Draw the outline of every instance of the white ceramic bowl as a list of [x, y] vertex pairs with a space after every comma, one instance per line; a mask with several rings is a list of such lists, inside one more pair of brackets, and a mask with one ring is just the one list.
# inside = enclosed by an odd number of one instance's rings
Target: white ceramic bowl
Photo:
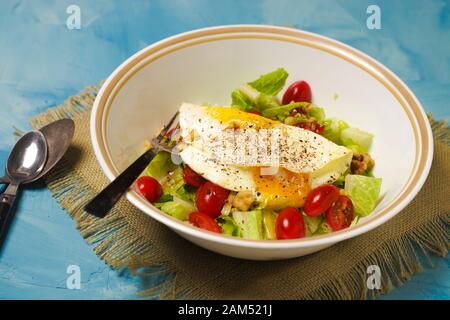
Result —
[[185, 102], [229, 105], [231, 91], [236, 87], [278, 67], [284, 67], [289, 73], [288, 83], [301, 79], [307, 80], [312, 87], [314, 103], [324, 107], [327, 115], [341, 118], [356, 126], [373, 133], [375, 137], [371, 152], [376, 162], [375, 174], [383, 179], [382, 188], [382, 199], [372, 214], [361, 220], [357, 226], [327, 235], [296, 240], [278, 241], [253, 241], [213, 234], [180, 222], [155, 208], [134, 191], [129, 191], [126, 196], [131, 203], [154, 219], [164, 224], [183, 237], [207, 249], [226, 255], [247, 259], [261, 260], [282, 259], [305, 255], [328, 247], [340, 241], [360, 235], [382, 224], [394, 216], [413, 199], [422, 186], [428, 174], [433, 154], [432, 133], [424, 111], [416, 97], [402, 81], [384, 66], [356, 49], [322, 36], [290, 28], [256, 25], [237, 25], [210, 28], [189, 32], [165, 39], [140, 51], [127, 60], [115, 70], [102, 87], [95, 102], [91, 119], [91, 133], [94, 150], [102, 169], [109, 179], [113, 180], [142, 150], [144, 141], [159, 131], [163, 123]]

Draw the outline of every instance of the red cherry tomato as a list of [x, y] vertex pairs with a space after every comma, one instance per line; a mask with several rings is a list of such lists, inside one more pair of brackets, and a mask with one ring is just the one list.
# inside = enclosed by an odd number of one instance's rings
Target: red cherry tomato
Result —
[[326, 214], [327, 222], [333, 231], [337, 231], [349, 227], [354, 217], [354, 210], [352, 202], [350, 198], [346, 196], [340, 195], [338, 198], [328, 210]]
[[221, 233], [221, 229], [220, 227], [215, 220], [208, 215], [202, 212], [194, 212], [189, 215], [189, 221], [197, 227], [213, 232], [217, 233]]
[[207, 180], [197, 191], [195, 197], [196, 203], [198, 210], [202, 212], [207, 214], [213, 218], [215, 218], [220, 215], [222, 209], [229, 195], [229, 191]]
[[304, 221], [302, 215], [298, 209], [294, 208], [284, 208], [279, 214], [276, 220], [275, 228], [276, 234], [278, 240], [289, 239], [294, 239], [301, 238], [305, 236], [305, 228]]
[[306, 215], [313, 217], [319, 215], [323, 213], [338, 199], [339, 195], [339, 190], [336, 186], [332, 185], [322, 185], [314, 189], [309, 193], [305, 202], [304, 208]]
[[155, 202], [162, 196], [163, 192], [162, 187], [158, 181], [152, 177], [148, 176], [142, 176], [136, 181], [136, 185], [139, 191], [149, 202], [153, 203]]
[[255, 109], [253, 109], [249, 111], [249, 113], [256, 114], [256, 115], [260, 115], [261, 117], [262, 113]]
[[200, 187], [206, 180], [201, 176], [194, 171], [188, 166], [185, 166], [183, 172], [183, 176], [184, 180], [186, 183], [187, 184], [194, 187]]
[[[299, 127], [313, 132], [314, 132], [321, 135], [322, 134], [323, 134], [325, 128], [319, 124], [317, 123], [311, 124], [308, 122], [302, 122], [296, 125]], [[314, 130], [313, 128], [314, 126]]]
[[318, 124], [317, 123], [316, 128], [314, 132], [321, 135], [324, 133], [325, 127]]
[[283, 95], [282, 102], [283, 105], [288, 104], [292, 102], [311, 102], [312, 98], [311, 89], [309, 85], [306, 81], [297, 81], [290, 85]]
[[164, 138], [170, 138], [172, 135], [175, 129], [176, 128], [171, 128], [171, 129], [167, 131], [164, 135]]

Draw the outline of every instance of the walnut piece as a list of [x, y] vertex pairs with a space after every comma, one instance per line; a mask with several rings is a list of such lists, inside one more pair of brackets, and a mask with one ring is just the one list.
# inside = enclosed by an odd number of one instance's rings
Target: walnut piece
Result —
[[237, 193], [232, 202], [233, 207], [241, 211], [248, 211], [255, 199], [252, 192], [248, 191], [241, 191]]
[[307, 103], [309, 104], [302, 105], [298, 107], [293, 109], [291, 112], [293, 114], [299, 113], [304, 115], [308, 115], [313, 106], [311, 103]]
[[352, 159], [351, 164], [351, 173], [354, 174], [362, 175], [373, 168], [375, 163], [374, 161], [369, 154], [365, 153], [357, 153], [355, 152]]

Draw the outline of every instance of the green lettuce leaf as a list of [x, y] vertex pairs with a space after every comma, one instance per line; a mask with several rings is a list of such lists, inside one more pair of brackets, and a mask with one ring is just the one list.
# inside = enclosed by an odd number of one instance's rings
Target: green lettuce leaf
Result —
[[285, 85], [288, 74], [282, 67], [270, 73], [265, 74], [256, 80], [249, 83], [248, 84], [261, 93], [271, 96], [275, 96], [282, 90]]
[[356, 214], [362, 216], [366, 216], [370, 214], [374, 209], [377, 203], [379, 196], [381, 187], [382, 179], [380, 178], [369, 177], [361, 175], [347, 175], [345, 179], [345, 191], [348, 195], [352, 201]]
[[155, 202], [155, 206], [159, 207], [158, 206], [158, 204], [161, 204], [166, 202], [173, 201], [173, 195], [169, 194], [164, 194]]
[[239, 108], [245, 111], [249, 111], [253, 109], [260, 111], [260, 112], [268, 108], [276, 107], [280, 106], [276, 97], [261, 93], [252, 87], [246, 84], [240, 87], [233, 92], [232, 97], [233, 101], [231, 102], [234, 104], [239, 104]]
[[244, 111], [249, 111], [253, 109], [260, 111], [270, 108], [279, 106], [276, 96], [282, 89], [284, 87], [288, 74], [284, 69], [280, 68], [273, 72], [263, 75], [259, 79], [243, 85], [233, 91], [231, 95], [232, 101], [232, 106]]
[[248, 239], [260, 240], [264, 239], [264, 235], [262, 219], [262, 210], [253, 210], [251, 211], [242, 212], [240, 211], [236, 211], [232, 214], [235, 221], [240, 228], [242, 233], [242, 237]]
[[277, 100], [276, 97], [264, 94], [260, 94], [256, 102], [256, 109], [261, 112], [268, 109], [273, 108], [279, 107], [280, 105]]
[[357, 148], [363, 152], [368, 152], [372, 143], [373, 138], [373, 134], [364, 131], [357, 128], [346, 128], [341, 131], [341, 140], [344, 146], [348, 147], [352, 146], [354, 149], [356, 145]]
[[277, 240], [275, 226], [276, 224], [277, 214], [276, 212], [271, 210], [264, 209], [262, 210], [263, 214], [263, 223], [265, 239], [272, 240]]
[[166, 194], [177, 195], [177, 191], [182, 187], [183, 187], [185, 183], [183, 177], [183, 169], [180, 167], [176, 167], [171, 173], [170, 175], [167, 174], [163, 180], [162, 178], [162, 184], [163, 192]]
[[177, 166], [173, 163], [171, 159], [171, 155], [167, 152], [162, 151], [157, 153], [156, 155], [145, 169], [144, 174], [152, 177], [159, 180], [166, 176], [168, 172], [174, 170]]
[[186, 184], [184, 184], [176, 190], [176, 195], [180, 198], [186, 201], [189, 201], [194, 202], [196, 189]]
[[310, 116], [315, 118], [318, 122], [322, 123], [325, 119], [325, 113], [323, 108], [315, 106], [313, 106], [308, 113], [309, 115]]
[[306, 234], [307, 236], [311, 236], [318, 231], [319, 227], [323, 221], [324, 220], [323, 216], [319, 215], [321, 216], [312, 217], [305, 215], [303, 215], [303, 218], [305, 222], [306, 228]]
[[308, 117], [304, 115], [299, 115], [297, 116], [289, 116], [284, 119], [283, 122], [288, 125], [296, 125], [303, 122], [307, 122], [308, 121]]
[[346, 174], [342, 175], [333, 182], [333, 186], [334, 185], [339, 188], [343, 189], [345, 185], [345, 175]]
[[280, 121], [284, 121], [286, 117], [288, 117], [291, 111], [296, 108], [301, 106], [304, 104], [308, 104], [310, 103], [302, 102], [293, 102], [295, 103], [290, 103], [286, 105], [272, 107], [266, 109], [262, 111], [262, 115], [265, 117], [273, 119], [277, 119]]
[[168, 201], [170, 202], [166, 202], [161, 205], [160, 210], [168, 214], [177, 219], [184, 221], [188, 219], [188, 216], [191, 211], [188, 207], [182, 204], [175, 201]]
[[338, 119], [332, 118], [331, 119], [327, 119], [323, 122], [324, 126], [324, 131], [323, 136], [329, 140], [339, 145], [342, 145], [341, 136], [341, 132], [345, 129], [349, 127], [349, 125], [344, 121]]
[[241, 230], [240, 228], [232, 217], [228, 216], [220, 215], [216, 220], [222, 230], [222, 233], [228, 235], [237, 237], [241, 237]]
[[235, 89], [232, 93], [231, 98], [232, 96], [232, 106], [247, 112], [253, 109], [255, 109], [255, 104], [249, 100], [245, 94], [238, 89]]
[[326, 219], [324, 219], [319, 225], [317, 229], [316, 230], [313, 235], [322, 235], [327, 234], [332, 232], [331, 228], [330, 227], [326, 221]]
[[360, 146], [355, 144], [351, 144], [347, 145], [343, 144], [344, 145], [349, 149], [356, 153], [366, 153], [367, 151], [366, 149]]

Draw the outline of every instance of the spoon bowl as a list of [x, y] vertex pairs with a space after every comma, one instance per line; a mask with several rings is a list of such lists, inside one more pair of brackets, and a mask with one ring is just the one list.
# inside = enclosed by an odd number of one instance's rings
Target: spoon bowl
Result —
[[33, 131], [26, 134], [16, 143], [9, 156], [6, 167], [6, 173], [12, 183], [16, 183], [20, 184], [32, 181], [34, 179], [41, 173], [45, 165], [47, 158], [47, 144], [44, 135], [38, 131]]
[[[60, 160], [66, 152], [70, 145], [74, 134], [75, 128], [74, 121], [70, 119], [62, 119], [51, 123], [38, 130], [44, 135], [47, 145], [48, 156], [44, 167], [38, 175], [31, 180], [30, 180], [25, 183], [30, 183], [35, 181], [47, 174]], [[0, 177], [0, 184], [9, 184], [10, 180], [8, 176]]]

